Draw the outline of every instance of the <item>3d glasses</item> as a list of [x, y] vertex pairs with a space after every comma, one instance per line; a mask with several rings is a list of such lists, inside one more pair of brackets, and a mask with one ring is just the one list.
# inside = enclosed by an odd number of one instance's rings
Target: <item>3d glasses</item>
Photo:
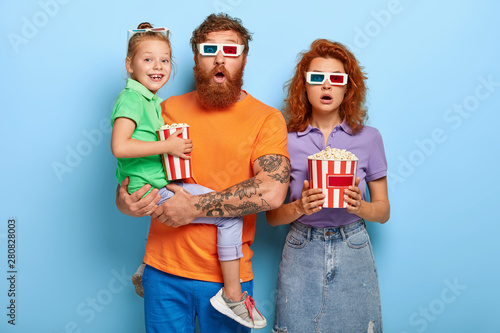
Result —
[[169, 29], [165, 27], [161, 27], [157, 28], [153, 28], [141, 29], [136, 29], [128, 30], [128, 40], [135, 34], [141, 33], [152, 32], [163, 33], [168, 39], [169, 35]]
[[348, 74], [342, 73], [336, 73], [316, 72], [306, 72], [306, 82], [313, 85], [323, 84], [327, 79], [331, 85], [340, 86], [346, 85], [348, 80]]
[[207, 43], [206, 43], [197, 44], [198, 49], [201, 55], [206, 56], [216, 56], [220, 50], [224, 56], [231, 57], [235, 57], [240, 56], [244, 49], [244, 45], [232, 44]]

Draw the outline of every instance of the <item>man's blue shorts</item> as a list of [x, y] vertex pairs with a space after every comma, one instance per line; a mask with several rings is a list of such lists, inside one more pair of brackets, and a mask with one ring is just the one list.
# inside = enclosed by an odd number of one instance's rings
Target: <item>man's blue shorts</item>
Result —
[[[144, 293], [146, 333], [195, 333], [195, 317], [197, 316], [202, 333], [250, 333], [250, 329], [239, 324], [235, 321], [215, 310], [209, 300], [222, 288], [223, 284], [189, 279], [169, 274], [146, 265], [142, 278]], [[242, 290], [252, 295], [253, 291], [253, 281], [242, 283]]]

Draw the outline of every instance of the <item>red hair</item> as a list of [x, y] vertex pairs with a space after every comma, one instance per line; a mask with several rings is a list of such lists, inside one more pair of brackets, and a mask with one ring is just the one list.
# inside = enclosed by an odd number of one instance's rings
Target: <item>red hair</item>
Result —
[[208, 34], [212, 32], [225, 31], [231, 30], [236, 32], [243, 42], [244, 48], [243, 54], [247, 55], [249, 51], [249, 43], [252, 39], [251, 34], [242, 24], [242, 21], [238, 18], [234, 18], [224, 13], [217, 14], [210, 14], [193, 32], [191, 40], [190, 41], [194, 55], [198, 53], [197, 44], [205, 42]]
[[317, 39], [311, 45], [310, 50], [300, 53], [300, 60], [297, 65], [295, 75], [286, 85], [288, 92], [284, 110], [289, 132], [304, 131], [310, 123], [312, 114], [312, 107], [307, 97], [305, 88], [306, 82], [305, 74], [307, 71], [312, 60], [319, 57], [337, 59], [343, 63], [345, 70], [348, 75], [348, 80], [346, 92], [344, 99], [339, 109], [340, 116], [351, 128], [354, 134], [358, 133], [363, 127], [368, 117], [365, 104], [366, 96], [366, 90], [365, 81], [367, 78], [363, 70], [354, 56], [344, 45], [324, 39]]

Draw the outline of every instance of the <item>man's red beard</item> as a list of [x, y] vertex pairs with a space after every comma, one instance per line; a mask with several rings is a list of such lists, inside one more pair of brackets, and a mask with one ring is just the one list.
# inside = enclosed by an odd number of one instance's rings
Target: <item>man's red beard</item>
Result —
[[[196, 84], [197, 94], [200, 102], [204, 107], [211, 108], [217, 108], [222, 109], [227, 108], [238, 101], [243, 83], [243, 73], [244, 67], [242, 66], [240, 70], [231, 75], [223, 65], [215, 68], [208, 72], [203, 72], [196, 64], [193, 69]], [[223, 73], [226, 81], [220, 84], [215, 82], [212, 78], [219, 72]]]

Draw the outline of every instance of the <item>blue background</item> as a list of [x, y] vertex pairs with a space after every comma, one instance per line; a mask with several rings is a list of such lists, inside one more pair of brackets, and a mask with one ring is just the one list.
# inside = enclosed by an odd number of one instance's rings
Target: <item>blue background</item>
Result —
[[[371, 2], [227, 0], [201, 1], [127, 1], [25, 0], [0, 2], [1, 94], [2, 128], [0, 132], [2, 200], [0, 206], [0, 332], [143, 332], [143, 300], [136, 295], [129, 279], [141, 261], [144, 250], [147, 220], [124, 216], [115, 208], [115, 160], [110, 151], [109, 117], [117, 94], [124, 88], [126, 31], [143, 21], [171, 28], [174, 57], [178, 67], [177, 75], [158, 93], [163, 98], [193, 90], [193, 56], [188, 42], [192, 31], [209, 13], [223, 11], [242, 19], [245, 26], [254, 33], [244, 79], [244, 88], [260, 100], [281, 110], [284, 102], [283, 83], [291, 78], [298, 54], [317, 38], [327, 38], [348, 44], [368, 73], [370, 125], [378, 128], [383, 135], [389, 167], [391, 218], [387, 225], [369, 224], [380, 281], [385, 332], [498, 332], [498, 311], [500, 307], [498, 220], [499, 181], [495, 173], [499, 163], [498, 137], [493, 130], [498, 127], [500, 94], [500, 38], [500, 3], [492, 1], [443, 1], [379, 0]], [[286, 227], [271, 228], [260, 214], [254, 246], [255, 300], [270, 323], [262, 332], [271, 332], [274, 310], [275, 285]], [[7, 219], [17, 220], [16, 326], [8, 325]]]

